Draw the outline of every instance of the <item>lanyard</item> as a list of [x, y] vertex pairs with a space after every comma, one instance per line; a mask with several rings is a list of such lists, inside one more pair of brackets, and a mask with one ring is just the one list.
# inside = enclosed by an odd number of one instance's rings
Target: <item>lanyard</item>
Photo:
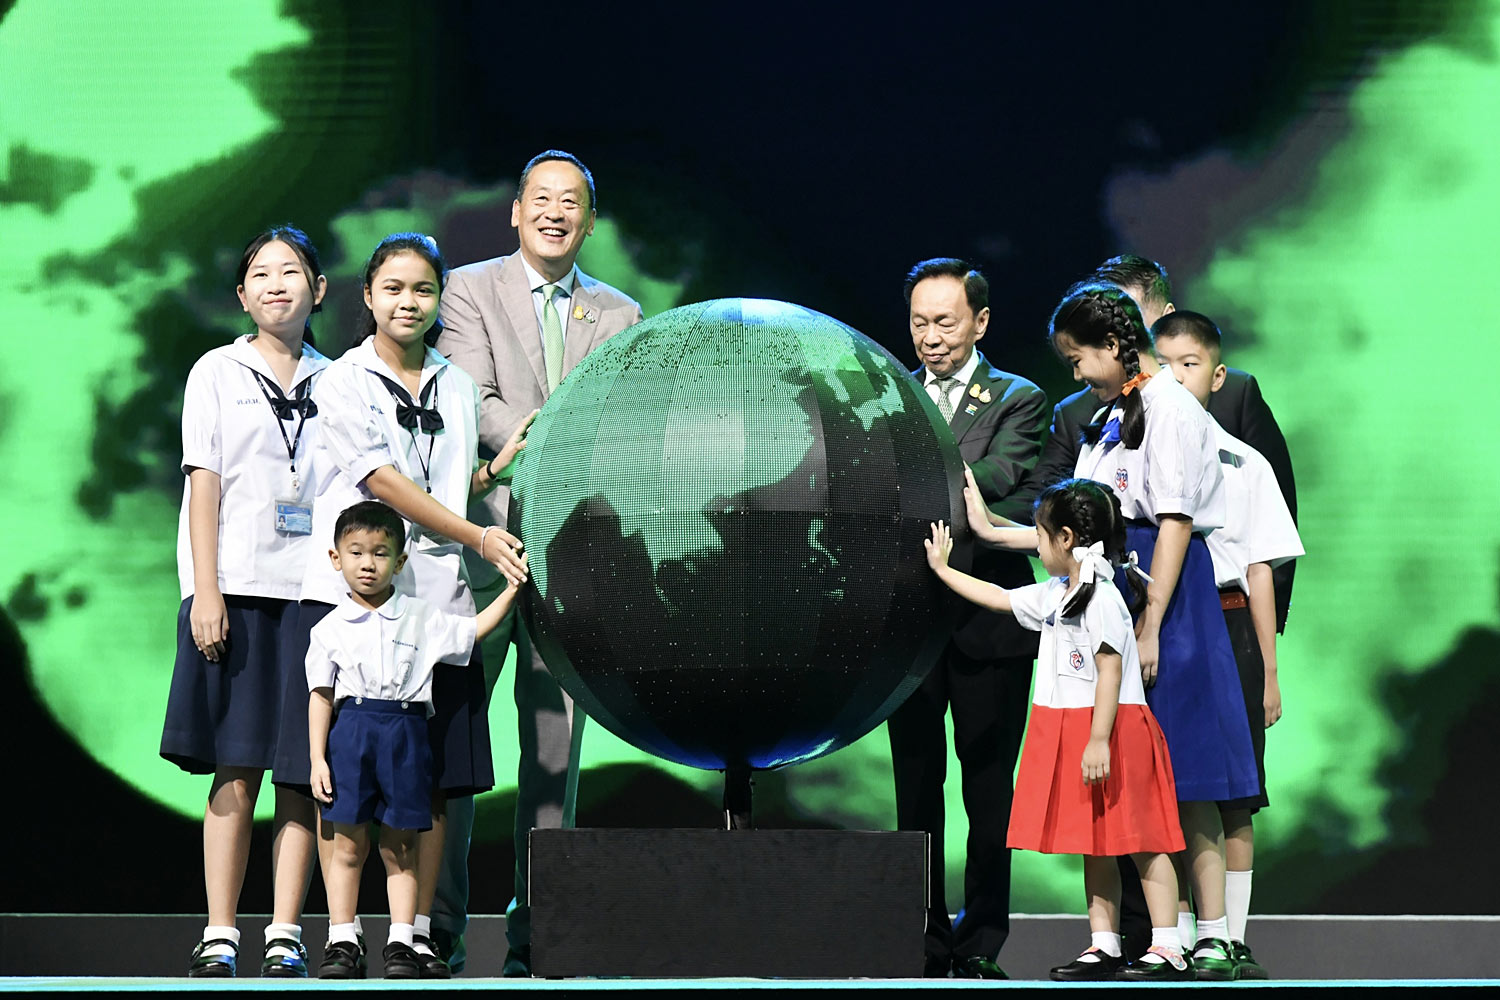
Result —
[[[300, 482], [295, 465], [295, 453], [312, 404], [307, 398], [311, 379], [306, 380], [297, 387], [295, 400], [284, 395], [278, 387], [271, 383], [259, 372], [252, 370], [272, 410], [276, 425], [283, 439], [288, 454], [292, 490], [300, 490]], [[282, 421], [289, 419], [292, 409], [298, 410], [298, 422], [294, 435], [289, 439]]]
[[[421, 390], [418, 403], [404, 386], [380, 373], [371, 371], [381, 380], [398, 403], [398, 423], [407, 428], [412, 439], [414, 455], [423, 472], [425, 491], [431, 495], [430, 463], [435, 441], [435, 432], [444, 425], [437, 410], [437, 387], [439, 372], [435, 374]], [[426, 459], [422, 457], [416, 431], [419, 426], [428, 434], [429, 444]], [[433, 405], [428, 406], [429, 394]]]

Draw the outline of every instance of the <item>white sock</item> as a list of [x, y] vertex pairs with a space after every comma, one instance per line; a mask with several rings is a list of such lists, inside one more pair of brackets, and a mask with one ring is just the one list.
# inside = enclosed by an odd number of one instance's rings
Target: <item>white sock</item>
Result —
[[[1108, 932], [1091, 932], [1091, 946], [1109, 957], [1118, 958], [1122, 956], [1122, 948], [1121, 937], [1118, 933]], [[1098, 956], [1085, 951], [1081, 959], [1087, 961], [1099, 961]]]
[[280, 945], [274, 948], [268, 947], [272, 941], [278, 939], [290, 939], [297, 942], [301, 941], [301, 925], [286, 923], [271, 923], [265, 928], [266, 958], [283, 958], [292, 957], [298, 953], [294, 949]]
[[337, 924], [330, 923], [328, 940], [330, 943], [343, 942], [358, 945], [359, 926], [357, 917], [353, 922]]
[[388, 944], [399, 943], [411, 947], [413, 943], [413, 924], [392, 921], [389, 931]]
[[431, 940], [431, 920], [430, 915], [417, 914], [413, 926], [413, 947], [419, 953], [425, 955], [436, 955], [427, 942]]
[[359, 938], [363, 938], [363, 930], [360, 916], [356, 914], [353, 919], [352, 924], [355, 935]]
[[1180, 945], [1198, 940], [1195, 916], [1192, 911], [1178, 911], [1177, 930]]
[[1238, 943], [1244, 943], [1251, 899], [1252, 871], [1226, 871], [1226, 889], [1225, 898], [1229, 940]]
[[1213, 920], [1198, 920], [1198, 940], [1209, 939], [1225, 939], [1228, 934], [1228, 926], [1226, 916]]
[[233, 956], [237, 954], [237, 950], [240, 939], [240, 933], [237, 928], [230, 926], [222, 926], [208, 925], [204, 928], [201, 940], [206, 941], [217, 939], [226, 939], [233, 942], [233, 946], [225, 945], [214, 945], [204, 949], [202, 954], [207, 955]]
[[[1177, 928], [1173, 927], [1160, 928], [1152, 927], [1152, 947], [1175, 953], [1180, 953], [1182, 949], [1181, 941]], [[1139, 960], [1146, 964], [1159, 964], [1166, 961], [1162, 956], [1149, 951]]]

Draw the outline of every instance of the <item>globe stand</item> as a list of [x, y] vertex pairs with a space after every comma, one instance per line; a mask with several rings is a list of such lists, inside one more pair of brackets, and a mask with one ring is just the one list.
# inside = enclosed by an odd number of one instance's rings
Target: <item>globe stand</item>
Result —
[[723, 804], [727, 830], [752, 829], [752, 784], [750, 768], [742, 766], [730, 766], [725, 772]]

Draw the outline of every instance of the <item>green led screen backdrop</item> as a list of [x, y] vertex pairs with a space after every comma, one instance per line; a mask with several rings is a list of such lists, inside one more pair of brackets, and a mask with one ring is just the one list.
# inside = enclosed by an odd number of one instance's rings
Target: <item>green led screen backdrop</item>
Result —
[[[10, 363], [0, 367], [0, 507], [8, 550], [0, 561], [0, 669], [13, 698], [2, 747], [13, 766], [5, 816], [21, 871], [0, 889], [4, 910], [200, 911], [203, 782], [156, 757], [175, 634], [180, 393], [191, 362], [246, 327], [231, 286], [238, 251], [258, 229], [288, 220], [308, 230], [323, 255], [331, 292], [314, 324], [321, 350], [335, 356], [349, 344], [360, 307], [357, 271], [377, 239], [400, 228], [432, 232], [453, 266], [513, 251], [513, 176], [531, 154], [553, 145], [579, 153], [598, 178], [600, 220], [579, 265], [641, 301], [649, 318], [681, 304], [738, 296], [794, 301], [851, 325], [913, 365], [900, 279], [922, 257], [964, 255], [991, 276], [993, 317], [981, 347], [995, 364], [1038, 381], [1055, 401], [1075, 388], [1043, 342], [1046, 315], [1065, 286], [1106, 256], [1130, 249], [1171, 268], [1177, 305], [1213, 315], [1226, 332], [1226, 362], [1255, 373], [1292, 449], [1306, 549], [1280, 654], [1286, 716], [1268, 735], [1271, 807], [1258, 817], [1256, 911], [1483, 912], [1500, 871], [1471, 841], [1500, 818], [1480, 762], [1492, 757], [1500, 547], [1490, 412], [1492, 242], [1500, 222], [1500, 3], [1286, 2], [1224, 11], [1180, 2], [1080, 19], [1077, 10], [973, 10], [940, 24], [920, 9], [866, 16], [856, 45], [840, 20], [739, 6], [672, 23], [616, 4], [543, 41], [503, 5], [363, 3], [19, 0], [0, 6], [0, 268]], [[595, 725], [586, 736], [579, 820], [596, 825], [716, 825], [719, 776], [655, 760]], [[846, 750], [757, 779], [756, 821], [768, 825], [893, 828], [887, 737], [880, 727]], [[490, 709], [499, 788], [480, 800], [474, 847], [475, 911], [498, 912], [508, 899], [515, 721], [508, 665]], [[1017, 854], [1013, 909], [1082, 912], [1076, 860]], [[966, 827], [951, 759], [946, 844], [955, 899]], [[255, 848], [242, 909], [269, 908], [265, 850]], [[103, 827], [118, 863], [105, 879], [65, 862], [98, 850]]]

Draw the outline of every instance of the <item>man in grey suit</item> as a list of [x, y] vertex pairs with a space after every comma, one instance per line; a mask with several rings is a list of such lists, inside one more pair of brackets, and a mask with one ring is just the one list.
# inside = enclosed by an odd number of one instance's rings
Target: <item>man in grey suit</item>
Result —
[[[481, 394], [480, 435], [482, 448], [492, 455], [590, 351], [643, 317], [638, 302], [581, 272], [574, 262], [585, 239], [592, 234], [597, 211], [593, 175], [573, 154], [550, 149], [530, 159], [520, 176], [510, 224], [518, 230], [520, 251], [450, 271], [440, 303], [444, 327], [436, 348], [475, 379]], [[491, 638], [485, 660], [496, 672], [485, 679], [491, 692], [509, 640], [515, 640], [517, 669], [515, 688], [520, 742], [515, 829], [515, 897], [507, 912], [506, 976], [529, 975], [531, 929], [526, 880], [526, 844], [531, 828], [573, 826], [579, 757], [585, 717], [555, 683], [526, 635], [523, 623], [514, 614]], [[434, 941], [456, 971], [462, 968], [468, 894], [467, 858], [474, 813], [472, 798], [449, 801], [447, 843], [432, 913]], [[500, 487], [486, 497], [478, 514], [497, 526], [506, 526], [510, 492]], [[475, 596], [482, 604], [494, 599], [503, 580], [474, 565]]]

